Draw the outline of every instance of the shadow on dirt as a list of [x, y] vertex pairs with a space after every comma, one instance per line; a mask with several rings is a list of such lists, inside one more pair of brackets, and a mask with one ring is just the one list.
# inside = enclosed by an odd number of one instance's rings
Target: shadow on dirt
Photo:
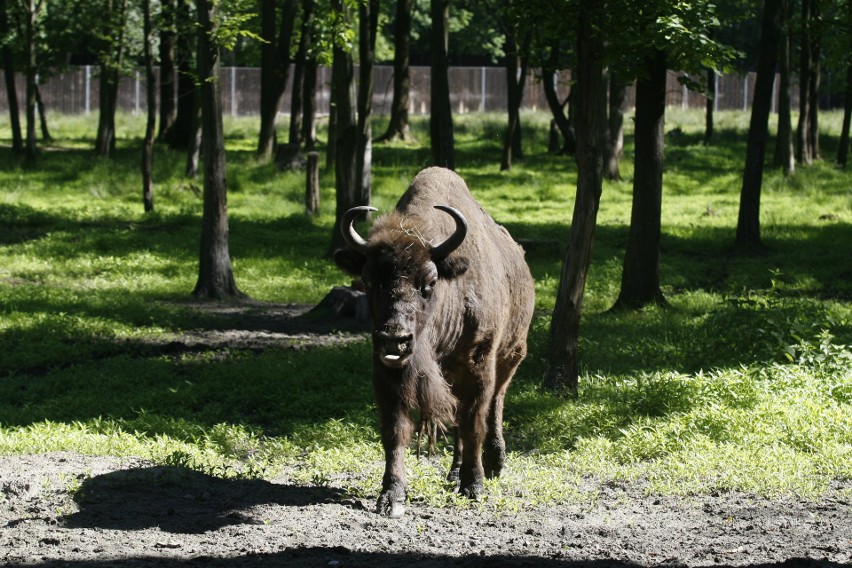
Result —
[[[174, 559], [158, 557], [147, 557], [116, 560], [71, 562], [58, 560], [28, 565], [40, 568], [127, 568], [141, 566], [158, 566], [227, 568], [236, 567], [248, 568], [317, 566], [346, 567], [394, 567], [403, 566], [410, 568], [460, 567], [469, 568], [519, 568], [523, 567], [566, 568], [639, 568], [640, 565], [616, 560], [572, 561], [562, 559], [527, 556], [505, 556], [501, 555], [483, 556], [472, 555], [459, 557], [393, 553], [359, 552], [340, 547], [327, 548], [319, 547], [306, 547], [286, 550], [276, 554], [264, 554], [222, 558], [202, 556], [190, 559]], [[755, 564], [749, 568], [843, 568], [842, 564], [805, 558], [795, 558], [777, 563]], [[674, 567], [686, 565], [674, 563], [662, 565]], [[716, 564], [713, 568], [726, 568], [721, 564]]]
[[360, 504], [348, 501], [336, 489], [273, 484], [267, 481], [256, 479], [224, 479], [180, 467], [157, 466], [137, 469], [122, 470], [89, 478], [84, 481], [74, 497], [80, 510], [64, 519], [66, 528], [94, 528], [118, 530], [139, 530], [158, 526], [164, 532], [187, 534], [198, 534], [232, 525], [262, 523], [243, 511], [257, 506], [270, 505], [301, 507], [315, 504], [336, 503], [360, 509]]

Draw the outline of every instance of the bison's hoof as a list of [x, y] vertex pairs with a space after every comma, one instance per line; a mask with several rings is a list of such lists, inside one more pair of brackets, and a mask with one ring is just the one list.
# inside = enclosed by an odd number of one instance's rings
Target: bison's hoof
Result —
[[458, 485], [460, 482], [460, 468], [454, 468], [449, 471], [446, 479], [451, 483]]
[[477, 483], [473, 483], [466, 486], [461, 487], [460, 492], [461, 495], [470, 499], [474, 501], [479, 501], [481, 496], [484, 492], [484, 488], [482, 484]]
[[405, 512], [404, 500], [391, 494], [390, 492], [381, 494], [377, 502], [376, 511], [378, 514], [392, 518], [399, 518], [403, 516]]

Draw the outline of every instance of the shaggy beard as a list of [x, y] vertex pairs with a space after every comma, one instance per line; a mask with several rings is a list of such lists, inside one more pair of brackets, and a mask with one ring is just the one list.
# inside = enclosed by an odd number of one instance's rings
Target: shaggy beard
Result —
[[434, 448], [438, 431], [444, 431], [455, 422], [456, 410], [458, 402], [452, 392], [449, 384], [444, 380], [443, 375], [430, 349], [415, 348], [410, 363], [402, 370], [401, 393], [402, 399], [409, 408], [419, 410], [420, 416], [420, 436], [427, 435], [430, 450]]

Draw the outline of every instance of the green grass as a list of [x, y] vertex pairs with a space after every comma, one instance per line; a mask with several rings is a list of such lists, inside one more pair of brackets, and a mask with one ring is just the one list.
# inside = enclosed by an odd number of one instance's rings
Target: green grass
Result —
[[[605, 184], [582, 324], [582, 375], [577, 399], [565, 399], [541, 389], [548, 327], [573, 205], [576, 168], [570, 158], [546, 155], [547, 116], [524, 114], [526, 159], [507, 173], [498, 170], [502, 115], [457, 116], [457, 163], [475, 196], [516, 238], [531, 242], [527, 257], [536, 280], [538, 312], [530, 333], [530, 354], [507, 397], [506, 434], [511, 455], [505, 476], [489, 483], [485, 506], [505, 510], [558, 501], [595, 498], [594, 482], [637, 482], [650, 492], [689, 494], [732, 489], [767, 496], [794, 494], [816, 499], [831, 484], [852, 479], [852, 175], [825, 161], [798, 170], [792, 179], [767, 169], [761, 211], [766, 254], [738, 255], [733, 247], [748, 116], [742, 113], [719, 113], [715, 145], [701, 145], [701, 114], [670, 110], [666, 157], [660, 278], [671, 308], [609, 313], [617, 294], [630, 215], [633, 140], [628, 130], [621, 182]], [[197, 184], [181, 177], [184, 155], [155, 148], [155, 214], [142, 213], [138, 167], [143, 119], [121, 115], [119, 148], [114, 160], [97, 160], [92, 153], [93, 118], [52, 116], [55, 143], [43, 150], [35, 170], [2, 146], [0, 158], [0, 454], [65, 450], [94, 454], [131, 455], [227, 477], [284, 475], [291, 483], [340, 486], [358, 496], [376, 495], [383, 465], [369, 383], [369, 346], [366, 339], [343, 346], [255, 350], [228, 349], [170, 354], [149, 347], [179, 333], [216, 326], [186, 302], [196, 277], [201, 208]], [[324, 258], [333, 220], [333, 176], [321, 173], [321, 215], [310, 220], [303, 215], [303, 176], [255, 162], [252, 153], [256, 120], [227, 120], [230, 244], [238, 286], [255, 300], [316, 304], [330, 287], [350, 280]], [[417, 170], [429, 163], [428, 146], [398, 144], [374, 147], [374, 204], [388, 211]], [[466, 506], [442, 480], [450, 458], [444, 447], [436, 458], [411, 461], [411, 498], [439, 505]], [[834, 156], [841, 116], [826, 112], [821, 118], [823, 155]], [[413, 127], [420, 142], [428, 140], [428, 123], [416, 118]], [[0, 140], [9, 141], [8, 125], [0, 121]]]

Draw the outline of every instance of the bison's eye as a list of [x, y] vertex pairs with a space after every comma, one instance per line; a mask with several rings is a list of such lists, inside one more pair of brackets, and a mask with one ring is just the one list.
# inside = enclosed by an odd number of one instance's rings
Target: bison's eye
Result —
[[421, 286], [421, 293], [424, 298], [428, 298], [432, 294], [433, 290], [437, 283], [437, 278], [432, 278]]

